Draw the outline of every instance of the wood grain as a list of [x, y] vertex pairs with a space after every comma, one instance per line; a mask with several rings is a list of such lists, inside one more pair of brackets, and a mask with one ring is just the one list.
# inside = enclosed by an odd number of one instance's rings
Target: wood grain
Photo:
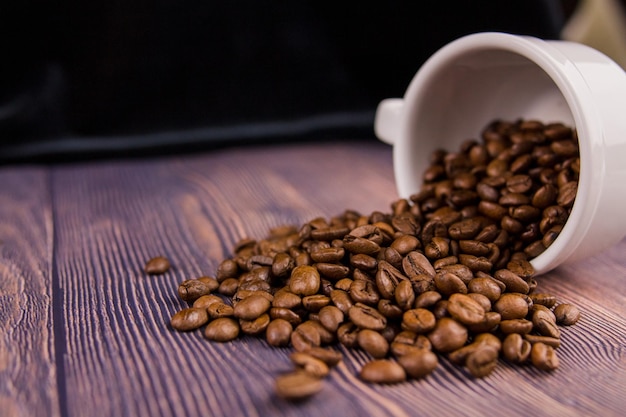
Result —
[[[331, 217], [349, 208], [365, 213], [377, 210], [386, 211], [396, 197], [390, 148], [378, 143], [324, 143], [224, 149], [204, 154], [143, 160], [105, 161], [52, 167], [49, 190], [41, 190], [42, 195], [51, 195], [54, 225], [50, 225], [45, 209], [39, 222], [23, 218], [17, 230], [26, 229], [22, 253], [3, 252], [4, 275], [38, 261], [45, 266], [46, 254], [54, 253], [53, 275], [58, 291], [59, 314], [52, 315], [49, 299], [37, 299], [37, 308], [48, 320], [36, 325], [50, 331], [52, 317], [63, 354], [33, 351], [32, 375], [53, 374], [55, 357], [62, 385], [44, 384], [52, 410], [59, 402], [64, 415], [137, 416], [206, 415], [251, 416], [348, 416], [531, 415], [536, 416], [621, 415], [626, 403], [623, 393], [626, 386], [626, 293], [622, 290], [626, 271], [626, 241], [592, 259], [558, 269], [539, 279], [540, 290], [556, 293], [562, 301], [577, 304], [584, 314], [580, 324], [564, 330], [563, 345], [558, 351], [562, 366], [553, 374], [502, 363], [490, 377], [478, 380], [446, 361], [428, 378], [392, 386], [366, 385], [355, 376], [368, 358], [363, 352], [340, 348], [346, 360], [330, 375], [321, 394], [310, 401], [294, 405], [274, 397], [273, 377], [292, 368], [288, 360], [289, 348], [271, 349], [264, 341], [249, 337], [223, 344], [206, 342], [200, 332], [178, 333], [168, 328], [169, 317], [185, 305], [175, 295], [179, 281], [212, 273], [240, 237], [265, 237], [269, 228], [287, 223], [298, 224], [317, 216]], [[141, 271], [146, 259], [163, 254], [172, 261], [172, 269], [162, 276], [147, 276]], [[20, 314], [17, 308], [5, 308], [0, 309], [10, 322], [6, 328], [15, 333]], [[31, 209], [46, 202], [29, 194], [30, 198], [14, 199], [13, 205], [30, 204]], [[24, 214], [15, 210], [2, 212], [3, 225], [14, 222]], [[19, 338], [10, 355], [28, 348], [29, 340]], [[11, 392], [25, 392], [30, 384], [42, 390], [31, 378]], [[49, 238], [33, 248], [26, 245], [42, 233]], [[14, 178], [29, 177], [22, 172], [8, 170]], [[35, 294], [42, 289], [27, 287], [22, 292]]]
[[46, 169], [24, 167], [0, 170], [0, 415], [11, 416], [36, 416], [41, 415], [58, 416], [60, 411], [55, 356], [52, 298], [53, 292], [51, 254], [53, 230], [50, 200], [49, 177]]

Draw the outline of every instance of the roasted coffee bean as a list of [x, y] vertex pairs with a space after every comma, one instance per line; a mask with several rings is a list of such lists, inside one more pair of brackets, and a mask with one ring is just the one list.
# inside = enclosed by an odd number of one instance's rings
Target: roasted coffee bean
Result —
[[276, 292], [272, 301], [272, 306], [275, 307], [293, 309], [300, 307], [302, 304], [302, 300], [300, 296], [295, 294], [287, 289], [281, 289], [280, 291]]
[[508, 292], [514, 292], [523, 294], [527, 294], [529, 291], [529, 287], [527, 282], [519, 276], [510, 270], [506, 269], [500, 269], [494, 273], [494, 278], [499, 281], [505, 284], [506, 288]]
[[448, 301], [447, 310], [452, 317], [461, 323], [467, 325], [471, 325], [481, 323], [485, 317], [485, 311], [483, 307], [469, 296], [459, 293], [455, 293], [450, 296]]
[[403, 314], [401, 326], [403, 330], [407, 330], [419, 334], [424, 334], [434, 329], [436, 324], [436, 316], [430, 311], [423, 308], [417, 308], [408, 310]]
[[297, 351], [304, 351], [312, 347], [319, 347], [321, 344], [321, 337], [318, 331], [317, 327], [304, 324], [308, 322], [304, 322], [297, 326], [292, 332], [290, 341], [293, 347]]
[[346, 291], [340, 290], [332, 290], [330, 296], [331, 300], [334, 305], [345, 315], [347, 315], [349, 310], [354, 304], [351, 298]]
[[386, 359], [377, 359], [365, 364], [361, 370], [359, 376], [361, 379], [367, 382], [383, 384], [392, 384], [402, 382], [406, 380], [406, 373], [403, 367], [398, 364], [397, 362]]
[[447, 308], [448, 300], [443, 299], [439, 301], [431, 308], [432, 313], [434, 314], [436, 319], [440, 319], [444, 317], [449, 317], [449, 312], [448, 314]]
[[344, 244], [344, 248], [354, 254], [359, 254], [373, 255], [377, 254], [380, 250], [380, 245], [373, 241], [365, 238], [360, 237], [356, 237], [352, 235], [346, 235], [343, 240]]
[[375, 279], [377, 288], [381, 296], [386, 299], [392, 299], [395, 293], [395, 288], [401, 280], [407, 280], [408, 278], [402, 274], [399, 270], [387, 262], [385, 261], [379, 261], [378, 268]]
[[530, 333], [533, 329], [533, 322], [525, 319], [510, 319], [506, 320], [502, 320], [499, 325], [500, 330], [505, 334], [517, 333], [518, 334], [526, 334]]
[[560, 347], [561, 342], [560, 338], [556, 338], [548, 336], [538, 335], [529, 333], [523, 335], [524, 339], [531, 343], [531, 344], [542, 343], [556, 349]]
[[331, 247], [312, 251], [310, 254], [312, 260], [316, 262], [327, 263], [331, 263], [340, 261], [345, 256], [345, 252], [344, 248]]
[[163, 256], [157, 256], [147, 261], [144, 267], [144, 271], [148, 274], [153, 275], [157, 275], [162, 274], [168, 271], [171, 267], [169, 259]]
[[341, 239], [350, 232], [349, 228], [341, 226], [330, 226], [332, 227], [327, 227], [315, 229], [311, 230], [311, 238], [315, 240], [327, 241], [329, 242], [335, 239]]
[[339, 352], [331, 349], [319, 347], [311, 347], [304, 352], [309, 355], [320, 360], [325, 363], [329, 367], [333, 367], [337, 365], [341, 362], [342, 358], [342, 354]]
[[376, 309], [361, 303], [357, 303], [348, 309], [348, 315], [352, 322], [359, 327], [364, 329], [379, 330], [383, 330], [387, 324], [387, 319]]
[[478, 233], [482, 228], [481, 222], [475, 218], [469, 218], [453, 224], [448, 228], [448, 232], [451, 238], [459, 240], [473, 239]]
[[381, 299], [378, 303], [377, 308], [380, 313], [386, 318], [391, 320], [395, 320], [401, 318], [403, 314], [403, 310], [396, 304], [389, 300], [385, 299]]
[[371, 256], [363, 254], [356, 254], [350, 256], [350, 266], [356, 269], [370, 272], [376, 270], [378, 265], [377, 259]]
[[223, 300], [219, 296], [211, 294], [207, 295], [204, 295], [198, 298], [194, 301], [192, 306], [196, 308], [204, 308], [204, 309], [208, 308], [211, 304], [216, 303], [223, 303]]
[[341, 264], [335, 263], [317, 263], [313, 266], [315, 266], [316, 270], [323, 276], [331, 280], [338, 280], [347, 277], [350, 271], [349, 267]]
[[496, 349], [488, 345], [481, 345], [480, 348], [469, 354], [466, 360], [466, 366], [468, 370], [474, 377], [481, 378], [490, 374], [496, 368], [499, 353]]
[[271, 270], [272, 274], [276, 277], [284, 277], [288, 276], [296, 265], [295, 261], [289, 254], [282, 252], [278, 252], [274, 257], [273, 262], [271, 266]]
[[234, 308], [231, 306], [224, 303], [220, 301], [221, 302], [212, 303], [206, 310], [211, 318], [212, 319], [223, 317], [230, 317], [234, 316]]
[[311, 312], [318, 312], [322, 308], [330, 304], [331, 301], [329, 297], [322, 294], [317, 294], [303, 297], [302, 302], [303, 307], [307, 310]]
[[291, 324], [286, 320], [278, 318], [270, 321], [266, 329], [266, 339], [269, 345], [277, 347], [286, 346], [289, 344], [293, 328]]
[[273, 307], [269, 310], [270, 319], [282, 319], [287, 321], [293, 326], [299, 325], [302, 321], [302, 319], [298, 313], [293, 310], [287, 308]]
[[524, 280], [530, 279], [535, 273], [534, 269], [531, 264], [527, 260], [521, 259], [517, 259], [515, 260], [511, 260], [507, 265], [507, 269], [520, 277]]
[[428, 375], [434, 371], [438, 365], [439, 362], [436, 354], [426, 349], [417, 349], [416, 351], [408, 353], [399, 357], [398, 362], [405, 371], [408, 376], [415, 379], [419, 379]]
[[363, 329], [358, 332], [357, 337], [357, 343], [359, 347], [368, 353], [374, 358], [380, 359], [386, 357], [389, 350], [389, 344], [385, 338], [378, 332], [368, 329]]
[[190, 307], [191, 308], [186, 308], [174, 314], [170, 321], [172, 328], [179, 331], [187, 331], [194, 330], [204, 325], [210, 320], [206, 309]]
[[474, 293], [481, 294], [488, 298], [492, 302], [497, 301], [500, 297], [502, 291], [500, 287], [493, 278], [478, 277], [473, 279], [469, 282], [467, 286], [470, 293]]
[[409, 281], [401, 281], [397, 286], [394, 294], [395, 300], [397, 304], [401, 309], [406, 310], [412, 307], [415, 300], [415, 294], [412, 283]]
[[218, 292], [226, 296], [230, 296], [234, 295], [237, 291], [239, 286], [239, 280], [235, 278], [227, 278], [221, 282], [219, 287], [218, 288]]
[[191, 279], [183, 281], [179, 286], [178, 289], [178, 294], [181, 299], [188, 302], [192, 303], [201, 296], [210, 294], [214, 290], [216, 289], [212, 281], [201, 280], [197, 279]]
[[246, 320], [240, 319], [239, 321], [241, 332], [245, 334], [252, 335], [258, 335], [264, 332], [267, 328], [271, 320], [269, 314], [266, 313], [252, 320]]
[[438, 271], [446, 266], [450, 266], [458, 264], [458, 259], [456, 256], [452, 255], [453, 256], [448, 256], [444, 258], [438, 259], [433, 262], [433, 266], [437, 272]]
[[460, 254], [458, 257], [461, 264], [467, 266], [471, 270], [475, 272], [478, 271], [487, 272], [491, 271], [493, 266], [491, 262], [487, 258], [483, 257], [478, 257], [473, 255], [465, 254]]
[[[466, 285], [474, 278], [474, 274], [470, 268], [459, 263], [453, 265], [445, 266], [441, 267], [438, 273], [451, 273], [457, 276]], [[476, 271], [476, 274], [481, 273], [481, 271]]]
[[559, 361], [556, 352], [553, 347], [540, 342], [538, 343], [534, 343], [531, 350], [530, 357], [533, 365], [539, 369], [546, 371], [552, 371], [556, 369], [559, 365]]
[[569, 304], [564, 303], [559, 305], [555, 307], [554, 312], [555, 317], [557, 323], [564, 326], [568, 326], [576, 324], [580, 318], [580, 311], [576, 306]]
[[502, 320], [519, 319], [525, 318], [528, 313], [528, 303], [520, 293], [505, 293], [495, 302], [493, 307], [495, 311], [501, 315]]
[[296, 351], [291, 354], [290, 357], [291, 360], [298, 369], [303, 371], [317, 378], [324, 378], [329, 374], [330, 370], [327, 364], [319, 359], [305, 352], [300, 352]]
[[232, 259], [226, 259], [219, 264], [216, 273], [216, 278], [220, 283], [227, 278], [236, 278], [239, 272], [239, 268], [237, 262]]
[[320, 285], [320, 275], [317, 269], [311, 266], [299, 266], [294, 268], [289, 279], [289, 290], [295, 294], [303, 296], [312, 295], [318, 292]]
[[412, 251], [407, 254], [404, 258], [402, 264], [404, 272], [408, 278], [415, 277], [421, 275], [427, 275], [434, 278], [436, 272], [435, 272], [434, 268], [428, 259], [421, 253], [416, 251]]
[[235, 339], [238, 337], [240, 330], [239, 324], [236, 320], [226, 317], [213, 320], [205, 327], [204, 335], [207, 339], [218, 342], [227, 342]]
[[433, 330], [427, 335], [434, 349], [439, 352], [446, 353], [453, 351], [463, 346], [467, 342], [468, 336], [468, 329], [452, 318], [444, 317], [438, 320]]
[[515, 363], [522, 363], [526, 362], [530, 355], [532, 347], [531, 343], [526, 340], [518, 333], [512, 333], [507, 335], [502, 344], [502, 352], [505, 359]]
[[380, 299], [380, 295], [378, 291], [374, 282], [361, 280], [356, 280], [351, 284], [349, 292], [350, 296], [354, 301], [373, 306], [377, 304]]
[[331, 291], [334, 289], [338, 289], [347, 292], [349, 291], [351, 286], [353, 282], [353, 280], [349, 278], [343, 278], [336, 282], [335, 283], [333, 287], [331, 283]]
[[442, 293], [435, 291], [427, 291], [423, 293], [416, 297], [414, 305], [415, 308], [429, 308], [433, 306], [442, 299]]
[[337, 338], [341, 344], [348, 348], [352, 348], [357, 346], [357, 337], [359, 329], [354, 323], [350, 322], [341, 325], [337, 330]]
[[456, 275], [452, 273], [446, 272], [440, 272], [435, 275], [434, 282], [436, 287], [438, 291], [444, 295], [450, 295], [456, 293], [461, 293], [466, 294], [468, 290], [464, 282]]
[[269, 310], [271, 305], [270, 301], [266, 298], [260, 295], [253, 295], [246, 298], [237, 303], [234, 308], [234, 317], [245, 320], [253, 320], [257, 318]]
[[275, 383], [275, 392], [280, 397], [290, 401], [301, 401], [314, 395], [321, 391], [323, 387], [322, 379], [303, 371], [296, 371], [291, 373], [283, 374], [276, 378]]
[[502, 319], [501, 315], [497, 312], [493, 311], [485, 312], [485, 316], [484, 320], [479, 323], [475, 324], [467, 325], [468, 329], [474, 333], [478, 333], [491, 332], [495, 330], [500, 324]]

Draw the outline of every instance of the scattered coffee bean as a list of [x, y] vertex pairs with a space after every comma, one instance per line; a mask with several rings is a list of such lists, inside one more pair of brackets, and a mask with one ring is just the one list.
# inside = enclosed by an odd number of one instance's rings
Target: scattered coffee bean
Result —
[[153, 275], [157, 275], [162, 274], [168, 271], [171, 267], [170, 262], [166, 257], [158, 256], [151, 259], [146, 263], [144, 267], [144, 271], [148, 274]]
[[306, 372], [300, 371], [296, 371], [291, 373], [281, 375], [276, 378], [275, 383], [275, 391], [278, 396], [291, 401], [300, 401], [310, 397], [322, 390], [323, 386], [322, 380]]
[[379, 359], [368, 362], [364, 365], [359, 376], [363, 381], [383, 384], [392, 384], [405, 381], [407, 376], [403, 367], [394, 361], [386, 359]]

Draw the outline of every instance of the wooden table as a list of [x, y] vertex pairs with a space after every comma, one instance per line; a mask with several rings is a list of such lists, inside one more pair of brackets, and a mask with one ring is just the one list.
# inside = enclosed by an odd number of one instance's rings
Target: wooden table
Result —
[[[387, 211], [396, 197], [390, 147], [369, 141], [290, 144], [261, 147], [233, 147], [195, 155], [68, 164], [0, 167], [0, 416], [292, 416], [410, 416], [414, 415], [601, 416], [622, 415], [626, 407], [626, 241], [591, 259], [553, 271], [539, 280], [540, 290], [557, 294], [561, 301], [575, 303], [584, 313], [578, 325], [564, 329], [560, 368], [552, 373], [501, 363], [491, 376], [478, 380], [445, 360], [433, 374], [422, 380], [391, 386], [366, 385], [355, 376], [367, 357], [362, 351], [345, 351], [345, 360], [326, 381], [323, 392], [310, 401], [292, 405], [275, 397], [272, 384], [276, 375], [290, 369], [288, 348], [270, 348], [265, 341], [248, 337], [224, 344], [206, 342], [201, 332], [177, 333], [167, 326], [171, 315], [185, 305], [175, 295], [178, 282], [214, 272], [219, 262], [229, 255], [233, 244], [242, 237], [264, 237], [270, 227], [286, 223], [299, 224], [317, 216], [331, 217], [350, 207], [368, 215], [373, 210]], [[163, 276], [147, 276], [141, 270], [147, 258], [163, 254], [170, 258], [174, 267]]]

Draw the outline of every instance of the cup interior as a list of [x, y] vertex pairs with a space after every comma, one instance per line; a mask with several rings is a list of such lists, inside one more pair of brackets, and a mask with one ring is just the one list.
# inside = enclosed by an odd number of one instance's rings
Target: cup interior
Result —
[[422, 182], [421, 175], [428, 166], [430, 153], [435, 149], [458, 150], [461, 143], [467, 139], [480, 139], [480, 133], [488, 123], [497, 119], [514, 121], [520, 118], [539, 120], [545, 123], [562, 122], [574, 128], [574, 118], [563, 94], [543, 69], [529, 59], [507, 50], [471, 50], [456, 56], [452, 60], [425, 68], [408, 88], [407, 96], [413, 94], [416, 99], [406, 101], [406, 114], [419, 114], [420, 118], [407, 116], [405, 127], [413, 140], [407, 141], [408, 148], [402, 151], [404, 157], [396, 158], [403, 175], [397, 175], [399, 193], [405, 198], [419, 190]]

